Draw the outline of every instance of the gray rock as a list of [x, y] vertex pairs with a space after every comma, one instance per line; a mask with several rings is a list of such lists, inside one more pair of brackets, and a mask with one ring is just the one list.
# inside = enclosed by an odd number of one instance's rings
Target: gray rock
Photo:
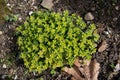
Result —
[[53, 0], [43, 0], [41, 4], [42, 6], [46, 8], [51, 10], [53, 5], [53, 1], [52, 3]]
[[85, 15], [84, 19], [87, 20], [93, 20], [94, 18], [93, 14], [90, 12], [89, 12]]

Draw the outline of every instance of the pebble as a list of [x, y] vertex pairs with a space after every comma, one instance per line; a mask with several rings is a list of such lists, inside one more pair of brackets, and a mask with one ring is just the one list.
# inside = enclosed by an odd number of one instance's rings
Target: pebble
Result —
[[13, 37], [11, 37], [11, 40], [13, 40]]
[[107, 27], [107, 31], [103, 31], [104, 34], [107, 35], [108, 38], [110, 38], [112, 33], [112, 31], [108, 28]]
[[110, 33], [107, 31], [102, 32], [107, 35]]
[[35, 10], [36, 8], [37, 10], [37, 6], [33, 6]]
[[22, 22], [22, 18], [20, 17], [17, 19], [21, 22]]
[[30, 15], [34, 12], [32, 11], [30, 11], [29, 14]]
[[120, 64], [118, 63], [115, 67], [114, 72], [120, 71]]
[[2, 33], [4, 32], [0, 31], [0, 35], [4, 34]]
[[11, 27], [9, 24], [8, 28], [10, 29]]
[[5, 42], [4, 43], [3, 41], [2, 46], [5, 46]]
[[3, 64], [3, 68], [7, 68], [6, 64]]
[[92, 7], [91, 10], [94, 11], [95, 11], [95, 7]]
[[15, 75], [14, 80], [17, 80], [18, 77], [19, 76]]
[[118, 10], [119, 10], [119, 6], [115, 6], [115, 9]]
[[5, 50], [1, 50], [1, 53], [5, 52], [3, 51]]
[[87, 20], [93, 20], [94, 18], [93, 14], [90, 12], [89, 12], [85, 15], [84, 19]]
[[9, 7], [10, 5], [8, 2], [7, 6]]
[[108, 34], [112, 34], [112, 32], [110, 28], [107, 28], [107, 31], [110, 33]]
[[46, 8], [51, 10], [53, 5], [53, 0], [43, 0], [41, 4], [42, 6]]
[[114, 17], [116, 18], [113, 18], [113, 21], [117, 21], [118, 18]]

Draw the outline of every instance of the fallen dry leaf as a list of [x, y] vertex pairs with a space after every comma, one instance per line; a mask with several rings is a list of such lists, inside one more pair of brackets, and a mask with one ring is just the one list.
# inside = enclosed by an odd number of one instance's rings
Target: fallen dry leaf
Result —
[[74, 68], [71, 68], [65, 67], [64, 70], [66, 72], [69, 74], [71, 74], [74, 78], [72, 79], [77, 80], [83, 80], [83, 78], [78, 74]]
[[72, 80], [76, 80], [73, 76], [71, 79]]
[[97, 64], [97, 61], [95, 59], [90, 61], [86, 60], [82, 61], [86, 64], [80, 64], [81, 61], [78, 59], [76, 59], [74, 64], [72, 68], [65, 67], [64, 70], [66, 72], [69, 74], [71, 74], [73, 76], [71, 80], [99, 80], [97, 79], [99, 72], [99, 70], [100, 66], [98, 62]]
[[91, 61], [89, 65], [90, 75], [90, 79], [93, 80], [97, 80], [98, 74], [99, 74], [100, 64], [96, 62], [98, 61], [94, 60], [96, 59], [92, 60]]
[[107, 47], [107, 42], [104, 40], [103, 40], [99, 48], [98, 47], [98, 52], [103, 52]]

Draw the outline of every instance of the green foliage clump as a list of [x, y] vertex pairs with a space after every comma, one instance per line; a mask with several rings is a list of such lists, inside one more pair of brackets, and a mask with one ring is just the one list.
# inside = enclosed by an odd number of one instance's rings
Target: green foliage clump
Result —
[[32, 14], [22, 26], [19, 26], [17, 29], [17, 34], [19, 34], [18, 41], [17, 41], [19, 48], [21, 52], [21, 57], [24, 61], [25, 66], [31, 71], [35, 71], [40, 72], [48, 68], [55, 69], [58, 67], [62, 67], [66, 64], [72, 66], [75, 59], [79, 57], [83, 58], [84, 59], [91, 59], [91, 55], [96, 51], [96, 44], [95, 42], [99, 39], [99, 35], [98, 34], [94, 32], [96, 28], [94, 24], [90, 24], [89, 27], [82, 19], [82, 18], [74, 14], [69, 15], [68, 11], [64, 11], [62, 14], [53, 12], [43, 11], [45, 12], [39, 11], [37, 12]]

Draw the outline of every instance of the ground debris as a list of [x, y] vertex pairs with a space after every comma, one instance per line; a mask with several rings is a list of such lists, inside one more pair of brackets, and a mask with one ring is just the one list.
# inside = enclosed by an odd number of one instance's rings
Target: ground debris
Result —
[[72, 80], [98, 80], [98, 77], [100, 66], [99, 62], [98, 64], [96, 60], [87, 61], [86, 59], [84, 62], [86, 64], [80, 64], [79, 60], [77, 59], [75, 62], [73, 67], [71, 68], [65, 67], [64, 69], [66, 73], [67, 71], [67, 73], [72, 75], [73, 76]]

